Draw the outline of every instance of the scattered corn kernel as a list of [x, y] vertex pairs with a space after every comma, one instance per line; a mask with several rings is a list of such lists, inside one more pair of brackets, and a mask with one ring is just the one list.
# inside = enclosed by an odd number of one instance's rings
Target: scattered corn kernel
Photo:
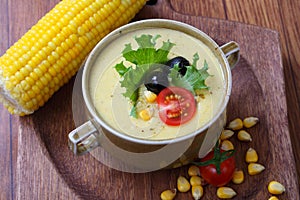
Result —
[[225, 151], [230, 150], [234, 150], [234, 146], [231, 141], [227, 140], [223, 140], [221, 143], [221, 147], [220, 148]]
[[175, 198], [177, 191], [176, 189], [170, 190], [171, 189], [167, 190], [166, 190], [162, 192], [160, 196], [161, 198], [161, 200], [173, 200]]
[[272, 196], [267, 200], [279, 200], [278, 197], [274, 196]]
[[228, 139], [234, 135], [234, 132], [232, 130], [224, 129], [221, 134], [220, 137], [221, 140], [225, 140]]
[[196, 185], [198, 186], [192, 186], [192, 195], [195, 200], [199, 200], [203, 195], [204, 191], [203, 193], [203, 187], [200, 185]]
[[241, 130], [239, 131], [237, 136], [240, 141], [244, 141], [247, 142], [252, 141], [252, 137], [251, 136], [248, 132], [244, 130]]
[[222, 199], [228, 199], [232, 198], [238, 194], [231, 188], [229, 187], [219, 187], [217, 190], [217, 196]]
[[256, 163], [250, 163], [248, 166], [248, 171], [249, 175], [255, 175], [260, 173], [265, 170], [265, 168], [262, 164]]
[[194, 165], [191, 165], [188, 170], [188, 175], [191, 176], [199, 176], [200, 175], [200, 171], [198, 166]]
[[177, 180], [177, 187], [178, 191], [182, 192], [186, 192], [189, 191], [191, 186], [189, 182], [185, 177], [181, 176], [179, 176]]
[[272, 194], [276, 195], [281, 194], [284, 192], [285, 192], [285, 187], [280, 183], [276, 181], [271, 181], [268, 185], [268, 191]]
[[255, 117], [248, 117], [243, 120], [243, 124], [246, 128], [250, 128], [257, 124], [257, 123], [259, 120], [259, 118]]
[[146, 121], [150, 120], [152, 116], [150, 110], [149, 109], [145, 109], [139, 112], [139, 116], [142, 120]]
[[190, 182], [191, 186], [194, 186], [201, 185], [202, 182], [201, 177], [197, 176], [193, 176], [190, 178]]
[[233, 174], [232, 182], [236, 184], [241, 184], [244, 180], [244, 172], [241, 170], [236, 170]]
[[156, 101], [157, 95], [154, 93], [148, 90], [146, 90], [145, 92], [144, 90], [144, 95], [147, 101], [151, 103], [154, 103], [152, 102]]
[[245, 159], [247, 163], [254, 163], [258, 161], [258, 155], [255, 149], [254, 149], [250, 147], [247, 151], [246, 154]]
[[239, 130], [243, 128], [243, 121], [239, 118], [237, 118], [235, 119], [229, 123], [228, 128], [232, 130]]

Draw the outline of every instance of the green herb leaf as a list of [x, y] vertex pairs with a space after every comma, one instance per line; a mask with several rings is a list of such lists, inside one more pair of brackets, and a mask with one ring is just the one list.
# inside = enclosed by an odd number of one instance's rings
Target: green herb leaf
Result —
[[128, 70], [123, 76], [123, 78], [120, 82], [122, 87], [126, 88], [126, 90], [123, 94], [124, 96], [129, 98], [132, 102], [134, 105], [138, 97], [138, 89], [142, 83], [143, 82], [143, 78], [144, 76], [151, 67], [151, 65], [150, 64], [146, 64], [141, 66], [135, 68], [135, 69]]
[[199, 57], [197, 53], [194, 55], [193, 64], [190, 66], [186, 66], [187, 70], [184, 76], [180, 75], [178, 66], [176, 66], [170, 71], [169, 78], [171, 78], [171, 84], [178, 87], [182, 87], [189, 90], [194, 94], [196, 90], [201, 89], [208, 89], [208, 87], [205, 83], [206, 78], [211, 75], [207, 72], [208, 68], [208, 65], [205, 59], [203, 68], [199, 69], [196, 68]]
[[115, 68], [117, 72], [118, 72], [120, 76], [122, 76], [128, 71], [132, 68], [130, 67], [127, 68], [124, 64], [123, 62], [120, 63], [115, 65]]
[[167, 61], [168, 60], [167, 56], [170, 50], [175, 44], [172, 43], [168, 41], [163, 43], [162, 47], [158, 49], [155, 49], [156, 41], [160, 36], [158, 35], [154, 36], [150, 35], [142, 35], [139, 37], [135, 37], [135, 39], [139, 47], [135, 50], [133, 50], [131, 44], [127, 44], [126, 43], [125, 48], [122, 52], [124, 58], [128, 61], [136, 65], [141, 65], [153, 63], [163, 63]]
[[[186, 79], [187, 78], [181, 77], [183, 76], [179, 73], [179, 69], [180, 69], [178, 65], [175, 66], [170, 70], [169, 77], [171, 80], [171, 85], [184, 88], [190, 91], [194, 94], [195, 94], [194, 90], [192, 86]], [[188, 66], [187, 68], [187, 72], [188, 71], [191, 66]]]
[[[128, 98], [132, 101], [133, 106], [135, 105], [138, 98], [138, 94], [137, 90], [143, 82], [143, 77], [151, 67], [154, 64], [162, 64], [168, 61], [168, 55], [170, 50], [175, 44], [169, 41], [163, 42], [162, 46], [157, 49], [155, 48], [157, 39], [161, 37], [160, 35], [154, 35], [156, 36], [142, 34], [140, 37], [135, 37], [135, 41], [137, 42], [138, 46], [137, 50], [132, 49], [132, 44], [126, 44], [124, 49], [122, 52], [124, 58], [128, 61], [135, 65], [135, 66], [126, 67], [123, 62], [120, 63], [114, 66], [116, 70], [122, 78], [120, 82], [122, 87], [126, 88], [125, 94], [124, 92], [123, 95]], [[130, 112], [133, 113], [134, 109]]]
[[131, 110], [130, 112], [130, 116], [135, 117], [133, 118], [138, 118], [137, 114], [136, 105], [134, 105]]

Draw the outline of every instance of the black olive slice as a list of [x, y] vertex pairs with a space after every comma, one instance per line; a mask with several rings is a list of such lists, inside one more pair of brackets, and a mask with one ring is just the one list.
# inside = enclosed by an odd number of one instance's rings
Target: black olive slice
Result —
[[186, 66], [190, 66], [190, 64], [188, 60], [183, 57], [179, 56], [174, 58], [173, 58], [166, 63], [166, 65], [167, 65], [171, 68], [172, 68], [176, 65], [178, 64], [179, 68], [179, 72], [181, 75], [185, 75], [187, 69]]
[[144, 79], [144, 84], [147, 89], [152, 92], [156, 94], [157, 94], [165, 88], [168, 87], [169, 83], [168, 79], [168, 75], [169, 69], [168, 71], [168, 66], [162, 65], [158, 65], [158, 67], [157, 67], [145, 74]]

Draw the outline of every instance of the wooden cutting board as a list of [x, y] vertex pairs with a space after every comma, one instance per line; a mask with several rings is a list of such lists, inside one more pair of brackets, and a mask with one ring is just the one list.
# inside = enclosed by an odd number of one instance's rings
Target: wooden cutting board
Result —
[[[267, 183], [272, 180], [278, 180], [286, 186], [287, 192], [279, 197], [282, 199], [299, 199], [299, 188], [297, 184], [295, 164], [288, 129], [287, 113], [279, 37], [278, 33], [272, 30], [257, 27], [234, 22], [179, 14], [173, 10], [167, 1], [160, 1], [156, 6], [146, 6], [137, 16], [135, 20], [150, 18], [168, 18], [188, 23], [202, 30], [216, 40], [220, 45], [231, 40], [239, 42], [241, 50], [241, 60], [233, 71], [233, 86], [231, 99], [228, 108], [228, 121], [237, 117], [256, 116], [260, 118], [259, 124], [248, 130], [252, 134], [253, 141], [249, 143], [241, 143], [234, 136], [231, 140], [236, 147], [237, 157], [237, 167], [245, 171], [245, 182], [240, 185], [228, 184], [238, 192], [236, 199], [267, 199], [270, 195], [267, 190]], [[73, 79], [56, 93], [45, 106], [32, 115], [15, 119], [17, 123], [13, 125], [18, 131], [18, 150], [16, 172], [16, 195], [17, 199], [132, 199], [158, 199], [162, 190], [176, 187], [176, 180], [179, 175], [187, 176], [187, 166], [176, 169], [137, 174], [127, 173], [114, 170], [100, 163], [89, 154], [79, 157], [74, 156], [68, 149], [67, 140], [67, 135], [74, 127], [72, 111], [72, 95]], [[247, 165], [244, 160], [245, 152], [250, 146], [259, 152], [259, 163], [265, 165], [266, 169], [261, 175], [249, 176], [246, 171]], [[216, 188], [206, 185], [204, 199], [216, 199]], [[190, 193], [182, 193], [177, 195], [176, 199], [193, 199]]]

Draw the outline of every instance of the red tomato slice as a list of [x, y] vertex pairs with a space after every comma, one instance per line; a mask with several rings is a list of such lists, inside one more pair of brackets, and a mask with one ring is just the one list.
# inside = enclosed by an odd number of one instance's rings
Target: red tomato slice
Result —
[[194, 97], [194, 96], [190, 91], [183, 88], [177, 87], [167, 87], [159, 93], [158, 98], [157, 96], [157, 101], [159, 109], [159, 115], [161, 120], [168, 125], [175, 126], [186, 123], [187, 122], [193, 117], [196, 111], [196, 103]]

